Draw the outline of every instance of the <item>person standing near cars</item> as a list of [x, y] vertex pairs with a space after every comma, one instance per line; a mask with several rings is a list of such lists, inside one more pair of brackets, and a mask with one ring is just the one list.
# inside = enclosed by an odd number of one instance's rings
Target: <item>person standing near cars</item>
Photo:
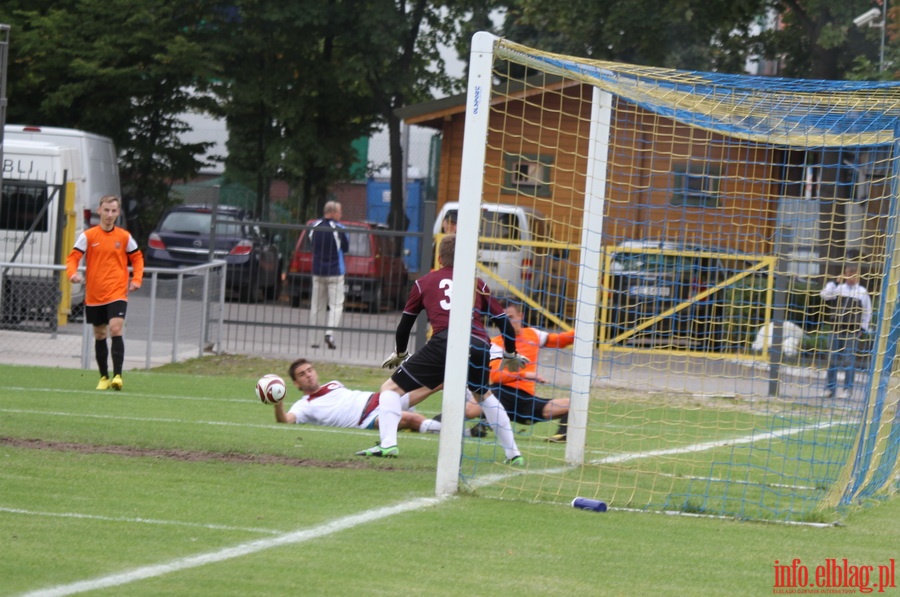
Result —
[[[340, 325], [345, 297], [344, 284], [345, 267], [344, 256], [349, 249], [349, 239], [340, 222], [342, 215], [341, 203], [329, 200], [324, 206], [323, 217], [314, 223], [310, 235], [312, 254], [312, 286], [310, 312], [310, 325], [319, 327], [322, 313], [326, 311], [326, 323], [325, 342], [329, 349], [336, 349], [333, 330]], [[312, 348], [319, 348], [319, 343], [314, 341]]]
[[[123, 336], [124, 320], [127, 308], [128, 293], [139, 289], [142, 283], [144, 264], [143, 254], [129, 232], [115, 225], [120, 213], [120, 198], [113, 196], [104, 196], [99, 203], [100, 224], [80, 233], [66, 261], [68, 279], [73, 283], [85, 282], [85, 320], [93, 326], [95, 345], [95, 355], [101, 377], [96, 390], [123, 389], [122, 372], [125, 352]], [[86, 264], [85, 277], [78, 271], [78, 266], [83, 256]], [[113, 377], [109, 376], [108, 359], [111, 351], [113, 365]], [[129, 280], [128, 263], [133, 267], [133, 277]], [[111, 337], [111, 350], [107, 345], [107, 336]]]
[[845, 370], [844, 387], [839, 397], [843, 399], [849, 398], [852, 393], [855, 375], [855, 363], [860, 335], [868, 334], [872, 316], [872, 303], [866, 288], [859, 283], [858, 265], [849, 263], [843, 266], [842, 274], [837, 281], [829, 281], [822, 290], [820, 294], [827, 307], [832, 328], [829, 340], [828, 363], [826, 378], [825, 395], [827, 399], [834, 398], [838, 383], [837, 376], [839, 368]]

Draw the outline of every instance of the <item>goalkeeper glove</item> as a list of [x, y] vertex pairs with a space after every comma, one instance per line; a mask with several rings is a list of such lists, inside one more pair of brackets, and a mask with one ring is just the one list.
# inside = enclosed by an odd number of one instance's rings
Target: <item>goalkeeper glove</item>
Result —
[[382, 368], [388, 368], [392, 369], [397, 367], [405, 361], [409, 356], [408, 352], [404, 351], [398, 354], [395, 350], [382, 364]]
[[504, 351], [500, 367], [514, 373], [518, 371], [529, 363], [529, 360], [525, 357], [515, 352], [511, 353]]

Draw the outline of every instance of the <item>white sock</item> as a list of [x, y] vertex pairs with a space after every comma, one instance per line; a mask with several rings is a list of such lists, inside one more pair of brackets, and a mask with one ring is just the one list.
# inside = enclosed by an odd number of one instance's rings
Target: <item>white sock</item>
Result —
[[401, 399], [399, 394], [393, 391], [382, 391], [380, 395], [378, 420], [379, 424], [380, 444], [382, 448], [389, 448], [397, 445], [397, 438], [398, 428], [401, 417]]
[[414, 412], [416, 408], [410, 407], [409, 400], [410, 402], [409, 393], [405, 393], [400, 397], [401, 411], [407, 411]]
[[425, 419], [421, 425], [418, 431], [421, 433], [440, 433], [441, 427], [441, 422], [430, 419]]
[[490, 393], [484, 395], [481, 405], [484, 416], [496, 434], [498, 440], [504, 449], [507, 460], [521, 454], [517, 447], [514, 435], [507, 412], [497, 398]]

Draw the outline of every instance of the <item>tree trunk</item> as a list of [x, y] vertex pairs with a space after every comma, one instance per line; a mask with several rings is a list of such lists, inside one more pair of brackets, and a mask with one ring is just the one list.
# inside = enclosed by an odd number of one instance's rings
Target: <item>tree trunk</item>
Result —
[[[391, 169], [391, 199], [387, 225], [393, 230], [404, 231], [408, 229], [409, 221], [405, 212], [405, 201], [406, 191], [403, 184], [406, 167], [406, 160], [401, 143], [401, 123], [398, 117], [391, 112], [388, 119], [388, 125]], [[402, 244], [402, 237], [396, 237], [398, 244]]]

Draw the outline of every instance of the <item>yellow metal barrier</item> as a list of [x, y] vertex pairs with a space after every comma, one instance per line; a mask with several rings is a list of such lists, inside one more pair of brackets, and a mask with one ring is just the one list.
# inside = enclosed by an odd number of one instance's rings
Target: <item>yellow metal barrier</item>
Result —
[[[63, 232], [61, 245], [58, 249], [61, 264], [65, 264], [67, 255], [74, 245], [77, 223], [74, 202], [76, 188], [74, 180], [66, 183], [64, 191], [65, 195], [64, 200], [66, 221]], [[59, 277], [60, 299], [57, 314], [57, 326], [63, 326], [67, 324], [71, 306], [72, 286], [69, 282], [66, 272], [62, 270]]]
[[617, 345], [660, 322], [755, 273], [765, 271], [767, 275], [767, 283], [765, 291], [764, 318], [763, 325], [771, 321], [772, 303], [772, 288], [776, 258], [771, 256], [740, 256], [730, 253], [716, 253], [692, 251], [673, 251], [669, 249], [649, 248], [635, 248], [626, 251], [632, 253], [666, 255], [685, 257], [719, 258], [725, 261], [738, 259], [749, 262], [755, 261], [755, 264], [706, 289], [667, 309], [648, 317], [635, 325], [610, 338], [607, 334], [611, 320], [613, 287], [612, 253], [607, 251], [604, 259], [603, 288], [600, 304], [600, 347], [604, 350], [621, 350], [655, 352], [670, 352], [668, 348], [661, 349], [657, 348], [642, 349], [638, 347], [630, 346], [626, 348]]

